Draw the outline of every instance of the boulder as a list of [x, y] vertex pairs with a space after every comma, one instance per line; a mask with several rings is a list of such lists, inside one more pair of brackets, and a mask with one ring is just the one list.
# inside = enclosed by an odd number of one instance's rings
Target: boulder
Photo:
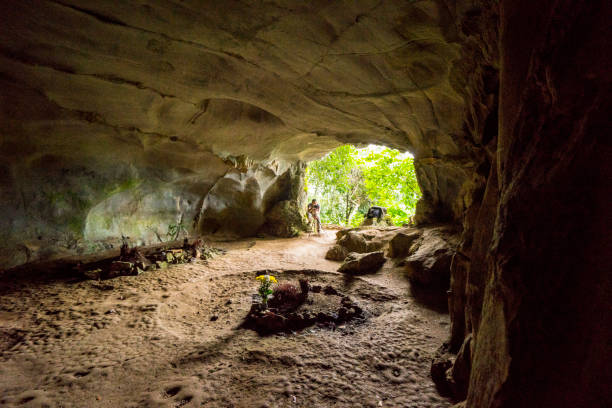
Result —
[[358, 228], [344, 229], [337, 232], [336, 237], [337, 245], [342, 246], [347, 252], [367, 253], [382, 250], [397, 233], [399, 227], [360, 227]]
[[450, 267], [452, 258], [456, 251], [458, 239], [452, 232], [443, 228], [432, 228], [424, 231], [418, 247], [413, 254], [406, 258], [404, 262], [409, 279], [414, 283], [422, 286], [447, 290], [450, 284]]
[[363, 253], [367, 252], [367, 241], [363, 234], [356, 231], [349, 231], [337, 241], [339, 245], [345, 248], [348, 252], [352, 252]]
[[383, 250], [362, 254], [350, 252], [338, 270], [339, 272], [352, 273], [364, 273], [373, 272], [379, 269], [386, 261]]
[[328, 250], [325, 256], [325, 259], [336, 261], [343, 261], [349, 253], [347, 249], [344, 247], [340, 245], [337, 244]]
[[300, 209], [295, 201], [284, 200], [279, 202], [270, 210], [266, 214], [266, 221], [262, 229], [263, 232], [280, 237], [292, 237], [296, 236], [302, 231], [306, 231], [306, 225], [300, 211]]
[[388, 254], [390, 258], [394, 258], [405, 257], [411, 254], [411, 250], [413, 245], [417, 239], [421, 237], [422, 232], [423, 231], [419, 230], [408, 229], [403, 231], [398, 232], [389, 242], [389, 250]]

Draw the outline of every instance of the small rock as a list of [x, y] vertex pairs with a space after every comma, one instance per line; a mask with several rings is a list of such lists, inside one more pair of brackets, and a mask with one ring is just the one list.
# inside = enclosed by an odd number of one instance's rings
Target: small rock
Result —
[[120, 271], [128, 270], [132, 270], [133, 266], [135, 265], [131, 262], [119, 261], [113, 261], [110, 268], [112, 270], [122, 270]]
[[390, 240], [389, 245], [389, 257], [392, 258], [404, 257], [410, 255], [411, 245], [421, 236], [422, 232], [421, 230], [407, 230], [399, 232], [395, 237]]
[[350, 253], [338, 270], [339, 272], [352, 273], [364, 273], [373, 272], [379, 269], [386, 261], [383, 251], [372, 252], [363, 254], [359, 254], [354, 252]]
[[218, 315], [213, 315], [210, 317], [210, 321], [217, 321], [219, 317]]
[[452, 381], [451, 386], [454, 396], [458, 400], [466, 399], [469, 382], [471, 367], [471, 351], [472, 335], [470, 334], [465, 339], [458, 353], [452, 368]]
[[338, 291], [334, 288], [331, 286], [329, 285], [324, 288], [323, 289], [323, 293], [326, 295], [338, 295]]
[[156, 311], [158, 306], [157, 304], [147, 304], [149, 305], [144, 305], [140, 307], [140, 311], [145, 312], [152, 311]]
[[106, 274], [105, 278], [112, 278], [120, 276], [129, 276], [135, 274], [134, 263], [130, 262], [122, 261], [113, 261], [111, 264], [109, 269]]
[[83, 274], [86, 278], [93, 280], [97, 280], [101, 279], [103, 273], [102, 269], [98, 269], [100, 268], [91, 270], [87, 271], [84, 271]]
[[367, 241], [365, 237], [357, 231], [349, 230], [344, 235], [344, 236], [337, 241], [339, 246], [345, 248], [346, 252], [353, 252], [362, 253], [367, 252]]
[[444, 344], [436, 353], [431, 365], [430, 372], [431, 377], [441, 395], [446, 396], [450, 396], [452, 392], [447, 373], [453, 364], [452, 359], [452, 355], [448, 353], [447, 347]]
[[347, 249], [344, 247], [340, 245], [337, 244], [328, 250], [325, 256], [325, 259], [337, 261], [343, 261], [346, 257], [348, 253]]

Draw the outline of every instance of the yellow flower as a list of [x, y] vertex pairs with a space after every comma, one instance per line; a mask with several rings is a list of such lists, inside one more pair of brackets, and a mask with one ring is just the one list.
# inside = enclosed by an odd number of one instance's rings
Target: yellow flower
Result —
[[271, 275], [260, 275], [256, 277], [256, 280], [261, 281], [269, 281], [273, 283], [277, 283], [277, 281], [275, 277]]

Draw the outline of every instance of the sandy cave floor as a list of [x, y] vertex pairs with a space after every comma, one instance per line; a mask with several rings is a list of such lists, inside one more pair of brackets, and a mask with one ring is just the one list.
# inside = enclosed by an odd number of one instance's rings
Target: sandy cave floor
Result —
[[[212, 260], [176, 266], [138, 276], [121, 277], [101, 282], [60, 279], [0, 281], [0, 407], [447, 407], [451, 403], [438, 395], [429, 376], [431, 357], [447, 336], [449, 319], [439, 306], [428, 305], [413, 295], [409, 283], [389, 262], [376, 274], [350, 278], [337, 273], [338, 263], [325, 260], [324, 254], [334, 240], [334, 230], [319, 236], [305, 236], [293, 239], [260, 239], [216, 244], [229, 252]], [[256, 290], [255, 271], [264, 269], [283, 270], [315, 269], [322, 272], [305, 274], [312, 284], [331, 285], [347, 294], [372, 315], [364, 324], [348, 324], [334, 330], [314, 327], [295, 334], [262, 337], [249, 330], [237, 329], [250, 308], [252, 295]], [[279, 281], [297, 282], [302, 272], [278, 273]]]

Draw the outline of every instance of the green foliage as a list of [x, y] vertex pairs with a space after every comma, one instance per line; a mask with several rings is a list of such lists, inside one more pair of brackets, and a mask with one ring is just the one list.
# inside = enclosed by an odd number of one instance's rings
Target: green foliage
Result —
[[167, 236], [169, 241], [174, 241], [178, 239], [181, 233], [187, 233], [187, 229], [186, 228], [181, 220], [179, 223], [174, 224], [170, 224], [168, 225]]
[[316, 198], [321, 206], [321, 220], [325, 223], [356, 226], [362, 222], [368, 209], [372, 205], [387, 207], [389, 218], [397, 225], [408, 222], [414, 213], [416, 204], [421, 194], [417, 181], [412, 158], [393, 149], [372, 147], [361, 149], [346, 145], [338, 148], [320, 160], [310, 163], [307, 170], [306, 187], [310, 200]]
[[355, 213], [353, 217], [352, 217], [349, 225], [353, 227], [357, 227], [358, 226], [364, 221], [365, 217], [366, 214], [362, 212], [359, 211]]
[[313, 198], [317, 198], [321, 205], [321, 218], [322, 222], [338, 224], [348, 224], [354, 212], [362, 201], [366, 199], [366, 194], [362, 168], [359, 165], [358, 150], [349, 144], [336, 149], [322, 159], [311, 163], [308, 168], [307, 175], [308, 190]]

